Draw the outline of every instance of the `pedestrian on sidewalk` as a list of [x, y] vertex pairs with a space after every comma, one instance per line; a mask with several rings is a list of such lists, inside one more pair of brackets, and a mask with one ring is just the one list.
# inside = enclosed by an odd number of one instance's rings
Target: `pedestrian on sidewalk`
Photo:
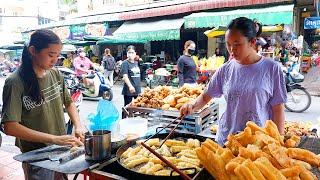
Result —
[[[53, 68], [58, 59], [62, 48], [62, 44], [58, 36], [50, 30], [37, 30], [31, 36], [29, 44], [24, 47], [22, 55], [22, 63], [16, 72], [6, 79], [3, 91], [3, 98], [2, 119], [0, 125], [4, 125], [5, 134], [16, 137], [16, 144], [20, 149], [22, 153], [24, 153], [45, 147], [52, 144], [76, 146], [81, 145], [84, 138], [84, 132], [81, 125], [79, 115], [75, 105], [71, 98], [63, 78], [57, 69]], [[22, 163], [24, 174], [26, 180], [52, 180], [63, 179], [63, 174], [31, 165], [27, 163]], [[66, 127], [64, 117], [64, 106], [75, 127], [75, 136], [66, 135]]]
[[[121, 70], [121, 74], [125, 83], [123, 87], [122, 94], [124, 97], [124, 106], [128, 105], [129, 103], [141, 93], [141, 88], [140, 69], [138, 63], [135, 59], [136, 55], [136, 51], [134, 46], [131, 45], [127, 47], [127, 59], [122, 63]], [[125, 118], [125, 114], [123, 112], [122, 114], [122, 118]]]
[[109, 48], [106, 48], [105, 51], [104, 58], [103, 56], [102, 64], [104, 68], [104, 73], [105, 77], [109, 80], [110, 84], [113, 86], [114, 83], [113, 80], [114, 71], [116, 70], [116, 63], [114, 58], [111, 54], [111, 52]]
[[181, 87], [186, 84], [192, 86], [197, 86], [196, 75], [197, 72], [196, 71], [197, 66], [192, 57], [194, 55], [196, 46], [194, 42], [190, 40], [189, 40], [185, 42], [183, 54], [178, 60], [177, 64], [178, 66], [178, 70], [179, 86]]

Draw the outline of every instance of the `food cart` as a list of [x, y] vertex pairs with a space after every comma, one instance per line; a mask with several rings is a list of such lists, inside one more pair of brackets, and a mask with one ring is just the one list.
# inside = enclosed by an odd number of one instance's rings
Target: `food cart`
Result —
[[[158, 87], [154, 89], [148, 89], [133, 102], [125, 108], [129, 115], [148, 119], [149, 131], [157, 126], [155, 136], [146, 141], [150, 136], [141, 137], [125, 143], [119, 148], [109, 151], [109, 156], [99, 161], [90, 161], [86, 159], [93, 150], [80, 150], [80, 154], [69, 153], [70, 147], [59, 146], [55, 145], [16, 156], [16, 160], [28, 162], [33, 165], [68, 174], [76, 174], [75, 180], [79, 173], [94, 179], [183, 179], [178, 174], [170, 169], [165, 163], [147, 149], [142, 147], [142, 143], [151, 149], [178, 168], [184, 173], [188, 174], [186, 179], [212, 179], [212, 175], [219, 179], [212, 166], [224, 177], [229, 176], [225, 170], [231, 171], [232, 176], [239, 176], [243, 175], [235, 168], [244, 166], [248, 163], [253, 163], [260, 175], [266, 177], [273, 176], [271, 172], [275, 173], [276, 179], [285, 179], [294, 175], [307, 176], [312, 178], [316, 175], [320, 175], [317, 168], [320, 164], [319, 151], [320, 141], [309, 123], [286, 123], [285, 131], [289, 136], [282, 136], [273, 122], [268, 120], [265, 127], [260, 127], [248, 120], [245, 130], [229, 136], [224, 148], [214, 142], [215, 134], [211, 132], [211, 126], [216, 125], [219, 117], [218, 104], [213, 101], [199, 111], [189, 116], [179, 125], [179, 113], [177, 109], [201, 93], [202, 87], [173, 89], [166, 87]], [[234, 168], [229, 170], [228, 162], [236, 162], [240, 157], [244, 160]], [[167, 132], [174, 126], [178, 129], [172, 134]], [[286, 169], [283, 163], [283, 157], [290, 164]], [[62, 163], [61, 159], [66, 157], [59, 154], [67, 155], [67, 160]], [[293, 166], [298, 169], [297, 172], [289, 169]], [[166, 140], [167, 135], [171, 135], [170, 139]], [[85, 148], [91, 145], [85, 143]], [[112, 142], [105, 145], [112, 146]], [[162, 128], [164, 132], [159, 133]], [[285, 172], [295, 172], [290, 174]]]

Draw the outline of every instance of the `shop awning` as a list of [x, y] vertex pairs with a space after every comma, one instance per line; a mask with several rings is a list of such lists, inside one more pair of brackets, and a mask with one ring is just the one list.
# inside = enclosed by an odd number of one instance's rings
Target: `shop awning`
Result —
[[294, 5], [282, 5], [280, 6], [276, 6], [264, 8], [248, 9], [242, 9], [229, 11], [217, 12], [208, 12], [194, 13], [188, 16], [184, 17], [185, 22], [184, 24], [185, 28], [209, 28], [221, 26], [227, 26], [230, 21], [235, 18], [240, 17], [247, 17], [251, 19], [255, 19], [265, 25], [293, 24], [293, 9]]
[[113, 34], [113, 35], [121, 38], [122, 39], [135, 39], [151, 41], [172, 40], [180, 40], [180, 29], [185, 20], [181, 19], [165, 19], [167, 20], [151, 21], [147, 21], [143, 22], [139, 21], [132, 21], [126, 22], [117, 29]]
[[[227, 32], [227, 27], [225, 26], [219, 26], [215, 28], [214, 29], [205, 31], [204, 33], [206, 36], [211, 38], [214, 37], [225, 35], [226, 30]], [[283, 30], [282, 26], [276, 25], [278, 26], [263, 26], [262, 28], [262, 32], [265, 33], [271, 33], [276, 32], [283, 31]]]
[[144, 44], [147, 42], [143, 40], [129, 39], [106, 39], [104, 40], [100, 40], [96, 42], [96, 45], [118, 45], [133, 44]]
[[4, 45], [0, 47], [0, 49], [13, 50], [23, 49], [24, 48], [24, 44], [14, 44], [10, 45]]
[[125, 39], [119, 38], [112, 36], [85, 36], [84, 39], [85, 40], [87, 41], [96, 42], [96, 45], [111, 45], [132, 44], [145, 44], [146, 42], [146, 40], [130, 39]]
[[84, 36], [83, 39], [87, 41], [95, 41], [104, 40], [109, 37], [107, 36]]
[[0, 49], [0, 54], [4, 54], [10, 52], [14, 52], [14, 50]]
[[96, 45], [96, 41], [84, 41], [70, 40], [66, 40], [61, 43], [66, 44], [68, 44], [78, 46], [85, 46]]

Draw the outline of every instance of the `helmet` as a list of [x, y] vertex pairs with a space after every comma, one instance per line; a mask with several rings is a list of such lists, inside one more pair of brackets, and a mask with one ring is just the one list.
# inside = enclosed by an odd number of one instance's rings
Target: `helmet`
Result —
[[84, 48], [78, 48], [77, 51], [78, 55], [80, 52], [85, 52]]

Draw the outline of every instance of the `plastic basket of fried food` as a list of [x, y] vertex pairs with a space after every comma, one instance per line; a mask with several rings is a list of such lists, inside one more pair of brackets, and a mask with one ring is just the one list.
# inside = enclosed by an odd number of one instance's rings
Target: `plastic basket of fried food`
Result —
[[307, 149], [294, 148], [300, 143], [300, 137], [294, 135], [284, 143], [284, 137], [280, 135], [276, 125], [270, 120], [268, 120], [264, 128], [258, 126], [249, 120], [244, 131], [236, 135], [230, 134], [224, 148], [210, 139], [208, 139], [200, 145], [202, 146], [195, 149], [196, 153], [206, 170], [217, 180], [265, 180], [263, 179], [271, 180], [294, 179], [309, 180], [318, 179], [318, 177], [310, 171], [313, 167], [318, 167], [320, 162], [320, 157]]

